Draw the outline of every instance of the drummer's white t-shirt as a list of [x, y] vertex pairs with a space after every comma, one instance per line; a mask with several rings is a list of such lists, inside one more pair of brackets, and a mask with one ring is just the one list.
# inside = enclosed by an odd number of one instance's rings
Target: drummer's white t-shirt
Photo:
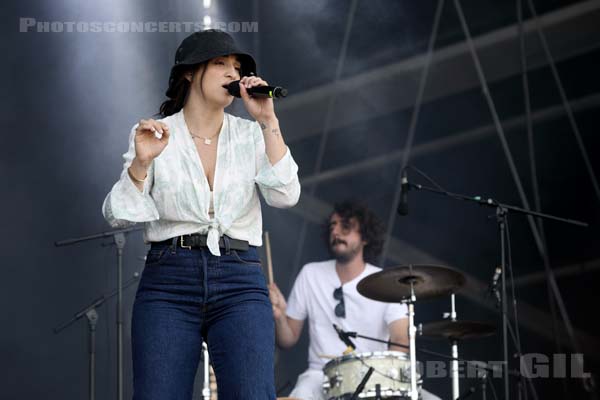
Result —
[[[333, 298], [333, 291], [342, 285], [335, 269], [335, 259], [329, 261], [310, 263], [303, 267], [295, 282], [287, 304], [287, 315], [291, 318], [299, 320], [309, 319], [309, 369], [322, 369], [324, 365], [330, 359], [322, 355], [341, 356], [346, 346], [339, 338], [332, 324], [340, 326], [344, 331], [354, 331], [360, 334], [385, 340], [389, 339], [389, 324], [399, 319], [407, 318], [407, 307], [403, 304], [394, 304], [381, 302], [369, 299], [358, 293], [356, 286], [365, 277], [382, 269], [367, 263], [365, 270], [357, 277], [343, 285], [343, 292], [346, 314], [345, 318], [337, 317], [334, 310], [339, 301]], [[385, 344], [358, 338], [352, 338], [358, 352], [384, 351], [389, 347]]]

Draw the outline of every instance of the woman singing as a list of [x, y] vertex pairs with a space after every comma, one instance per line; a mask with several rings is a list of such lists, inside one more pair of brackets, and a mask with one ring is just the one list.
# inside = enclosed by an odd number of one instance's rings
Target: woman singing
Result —
[[[246, 89], [268, 84], [255, 74], [256, 66], [252, 57], [240, 51], [228, 33], [215, 30], [194, 33], [182, 41], [176, 53], [167, 91], [169, 99], [160, 106], [161, 120], [142, 120], [132, 128], [122, 174], [104, 201], [102, 214], [114, 228], [140, 222], [145, 222], [145, 240], [151, 244], [133, 308], [132, 337], [134, 400], [179, 400], [192, 398], [194, 378], [201, 354], [202, 340], [207, 342], [217, 381], [219, 400], [275, 399], [273, 368], [274, 332], [272, 308], [256, 247], [262, 245], [262, 221], [258, 188], [269, 206], [282, 208], [294, 206], [298, 201], [300, 190], [296, 165], [284, 141], [271, 98], [251, 98]], [[241, 95], [246, 109], [256, 122], [233, 116], [223, 111], [234, 99], [223, 86], [240, 79]]]

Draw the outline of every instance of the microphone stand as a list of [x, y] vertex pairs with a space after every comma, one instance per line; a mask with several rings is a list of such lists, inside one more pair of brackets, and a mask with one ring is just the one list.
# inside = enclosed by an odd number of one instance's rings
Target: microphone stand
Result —
[[[88, 320], [89, 354], [89, 375], [88, 386], [89, 400], [95, 400], [95, 369], [96, 353], [95, 349], [96, 345], [96, 328], [98, 317], [96, 309], [106, 302], [109, 299], [115, 296], [119, 291], [117, 288], [108, 294], [105, 294], [95, 300], [87, 306], [75, 313], [72, 318], [54, 328], [53, 331], [56, 335], [80, 319], [85, 316]], [[133, 278], [125, 282], [123, 289], [127, 288], [139, 280], [139, 273], [135, 271]]]
[[535, 216], [547, 219], [588, 228], [588, 223], [576, 220], [559, 217], [544, 213], [528, 210], [518, 207], [501, 203], [491, 198], [484, 198], [480, 196], [469, 196], [450, 192], [436, 188], [430, 187], [424, 185], [407, 182], [409, 189], [414, 190], [422, 190], [439, 194], [459, 200], [462, 200], [476, 203], [480, 205], [495, 208], [502, 208], [507, 213], [510, 211], [522, 214]]
[[[525, 215], [535, 216], [541, 218], [583, 227], [588, 227], [587, 223], [581, 221], [559, 217], [552, 215], [534, 211], [527, 210], [523, 208], [505, 204], [491, 198], [484, 198], [480, 196], [468, 196], [450, 192], [440, 189], [412, 183], [407, 181], [403, 182], [409, 190], [421, 190], [446, 196], [455, 199], [476, 203], [483, 206], [495, 208], [496, 212], [496, 220], [498, 224], [500, 233], [501, 259], [500, 270], [501, 268], [501, 298], [502, 320], [503, 348], [503, 354], [505, 370], [504, 377], [504, 383], [505, 399], [509, 399], [508, 348], [508, 336], [507, 332], [508, 328], [507, 309], [506, 274], [506, 233], [507, 217], [509, 212]], [[521, 349], [518, 349], [519, 354], [522, 354]]]
[[125, 234], [131, 232], [143, 230], [145, 227], [132, 227], [128, 228], [108, 231], [76, 238], [68, 239], [55, 242], [55, 246], [58, 247], [70, 245], [85, 241], [112, 237], [117, 250], [117, 400], [123, 400], [123, 310], [122, 287], [123, 251], [126, 243]]

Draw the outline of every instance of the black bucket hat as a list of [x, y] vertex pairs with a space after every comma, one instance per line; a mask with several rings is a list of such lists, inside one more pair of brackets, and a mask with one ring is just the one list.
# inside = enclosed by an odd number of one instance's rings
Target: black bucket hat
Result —
[[241, 64], [241, 76], [256, 74], [256, 65], [255, 61], [251, 55], [241, 51], [237, 46], [233, 38], [225, 32], [215, 29], [211, 29], [193, 33], [184, 39], [178, 48], [175, 55], [175, 63], [171, 70], [169, 81], [169, 86], [166, 92], [167, 97], [174, 98], [176, 94], [176, 90], [175, 85], [182, 67], [202, 63], [216, 57], [230, 55], [237, 55]]

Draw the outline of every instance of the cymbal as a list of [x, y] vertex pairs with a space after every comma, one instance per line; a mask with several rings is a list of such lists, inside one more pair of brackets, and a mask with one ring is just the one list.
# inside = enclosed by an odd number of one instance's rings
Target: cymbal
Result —
[[475, 321], [461, 320], [451, 321], [453, 320], [442, 320], [424, 324], [420, 328], [421, 333], [420, 334], [428, 338], [458, 340], [480, 338], [490, 336], [495, 333], [494, 325], [488, 323]]
[[425, 299], [452, 294], [465, 284], [465, 276], [457, 270], [446, 266], [430, 265], [404, 265], [386, 269], [363, 278], [357, 285], [357, 291], [364, 296], [371, 299], [384, 302], [399, 302], [410, 297], [412, 281], [416, 299]]

